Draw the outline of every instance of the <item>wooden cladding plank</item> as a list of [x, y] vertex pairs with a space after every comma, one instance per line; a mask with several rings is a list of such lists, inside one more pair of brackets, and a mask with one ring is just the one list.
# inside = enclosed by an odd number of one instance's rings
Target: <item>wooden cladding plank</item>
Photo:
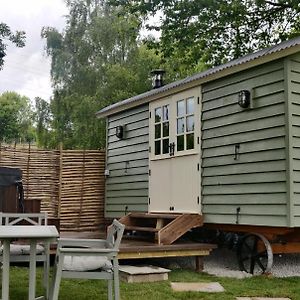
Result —
[[123, 147], [141, 144], [148, 142], [148, 138], [142, 135], [142, 136], [135, 137], [131, 139], [125, 139], [119, 140], [119, 139], [114, 142], [109, 142], [107, 149], [108, 151], [114, 149], [123, 148]]
[[118, 198], [120, 197], [114, 198], [110, 197], [106, 197], [106, 204], [124, 205], [124, 203], [129, 204], [140, 204], [147, 205], [148, 203], [148, 197], [142, 196], [138, 196], [134, 197], [130, 197], [124, 198], [126, 197]]
[[229, 145], [253, 141], [258, 141], [266, 139], [281, 137], [284, 137], [286, 133], [286, 130], [284, 126], [279, 126], [279, 127], [263, 129], [255, 131], [243, 133], [236, 134], [229, 136], [221, 137], [217, 137], [213, 139], [209, 139], [205, 140], [202, 141], [202, 147], [203, 149], [216, 147], [225, 145]]
[[127, 198], [132, 196], [133, 197], [137, 196], [140, 197], [148, 197], [148, 190], [145, 189], [141, 190], [136, 190], [132, 189], [134, 190], [126, 190], [110, 191], [108, 190], [106, 194], [108, 198], [109, 197], [114, 197]]
[[116, 216], [125, 215], [129, 212], [146, 212], [148, 209], [148, 205], [146, 204], [130, 204], [116, 205], [109, 204], [105, 205], [105, 216], [108, 217], [108, 214], [111, 218], [112, 214], [112, 213], [116, 213]]
[[[277, 149], [284, 149], [286, 146], [284, 137], [276, 137], [274, 138], [265, 139], [257, 141], [255, 140], [253, 141], [240, 143], [240, 149], [242, 149], [243, 153], [252, 153], [266, 150]], [[203, 149], [202, 152], [202, 158], [206, 158], [215, 157], [226, 155], [232, 155], [233, 151], [234, 145], [230, 144], [232, 145], [219, 146], [219, 147]], [[299, 139], [299, 148], [300, 146], [300, 137]]]
[[267, 205], [268, 204], [286, 204], [287, 202], [287, 196], [285, 192], [281, 193], [271, 194], [241, 194], [231, 195], [233, 194], [218, 196], [220, 195], [206, 195], [202, 200], [202, 204], [205, 205], [225, 204], [232, 205], [236, 205], [251, 204], [255, 206], [258, 205], [262, 204], [262, 203]]
[[144, 181], [133, 182], [127, 183], [129, 182], [121, 183], [107, 184], [107, 188], [106, 186], [107, 191], [118, 191], [123, 190], [121, 191], [134, 190], [141, 190], [148, 189], [148, 180]]
[[202, 163], [203, 168], [214, 166], [234, 165], [246, 163], [257, 162], [263, 162], [267, 161], [282, 160], [286, 158], [286, 154], [284, 149], [268, 150], [259, 152], [251, 153], [247, 153], [239, 152], [239, 153], [236, 159], [234, 159], [235, 157], [234, 147], [232, 147], [233, 149], [232, 154], [230, 155], [218, 157], [210, 158], [206, 158]]
[[146, 151], [148, 154], [149, 147], [149, 143], [147, 142], [143, 143], [133, 145], [129, 145], [121, 148], [117, 148], [112, 150], [108, 150], [108, 154], [110, 157], [122, 155], [126, 155], [132, 153], [140, 152], [141, 151]]
[[124, 124], [129, 122], [133, 120], [133, 121], [138, 120], [142, 115], [144, 119], [145, 116], [148, 116], [148, 105], [144, 105], [137, 107], [133, 108], [129, 111], [125, 111], [112, 115], [109, 116], [108, 119], [109, 124], [113, 125], [111, 126], [116, 126], [116, 124]]
[[267, 215], [278, 216], [285, 216], [287, 212], [286, 209], [286, 205], [284, 204], [281, 205], [277, 204], [272, 205], [268, 203], [266, 204], [255, 204], [257, 205], [245, 204], [245, 203], [241, 206], [226, 203], [222, 205], [218, 204], [214, 205], [205, 205], [203, 209], [203, 214], [210, 214], [233, 215], [237, 216], [237, 208], [240, 208], [239, 215], [239, 216], [246, 215], [258, 215], [256, 216], [264, 215], [269, 216]]
[[219, 127], [210, 129], [204, 130], [202, 137], [205, 141], [205, 139], [214, 138], [220, 136], [222, 137], [239, 133], [252, 132], [258, 130], [267, 128], [271, 128], [285, 125], [285, 118], [284, 114], [281, 114], [281, 115], [269, 117], [265, 117], [261, 119], [257, 119], [242, 123], [238, 126], [235, 124], [224, 126], [220, 128]]
[[204, 186], [203, 189], [202, 193], [204, 196], [207, 195], [222, 195], [226, 194], [228, 195], [241, 194], [239, 195], [246, 194], [268, 194], [281, 193], [286, 192], [286, 184], [281, 182], [277, 183], [264, 183], [242, 184], [221, 185], [217, 186]]
[[202, 173], [204, 177], [207, 176], [212, 176], [223, 175], [236, 174], [259, 173], [269, 172], [276, 171], [282, 171], [286, 170], [286, 164], [285, 160], [280, 160], [282, 161], [266, 161], [262, 163], [260, 162], [256, 162], [241, 164], [222, 166], [220, 166], [204, 168]]
[[[141, 127], [143, 128], [138, 128], [125, 133], [125, 137], [123, 138], [129, 139], [141, 136], [147, 136], [149, 132], [148, 127]], [[119, 138], [114, 134], [109, 136], [108, 137], [108, 143], [119, 141]]]
[[149, 170], [148, 166], [140, 166], [142, 167], [134, 168], [124, 168], [115, 170], [111, 170], [110, 168], [110, 176], [111, 178], [115, 178], [125, 176], [139, 175], [148, 174]]
[[126, 154], [122, 155], [115, 156], [111, 157], [109, 155], [107, 159], [108, 163], [108, 164], [122, 162], [130, 161], [135, 160], [139, 160], [148, 159], [148, 151], [141, 151], [139, 152]]
[[298, 57], [296, 59], [292, 58], [291, 61], [291, 67], [292, 71], [297, 72], [299, 73], [300, 71], [300, 65], [299, 56], [297, 55]]
[[233, 83], [246, 80], [250, 78], [254, 78], [258, 76], [263, 76], [266, 74], [271, 73], [275, 71], [283, 68], [283, 61], [284, 60], [280, 59], [263, 65], [240, 72], [233, 74], [233, 75], [221, 78], [212, 82], [207, 83], [203, 88], [205, 92], [216, 89], [216, 88], [220, 88], [226, 85], [229, 85]]
[[[144, 115], [137, 120], [133, 120], [132, 122], [125, 124], [122, 125], [124, 129], [125, 132], [127, 132], [138, 129], [138, 128], [147, 127], [148, 127], [149, 121], [148, 116], [149, 118], [148, 113]], [[117, 126], [113, 127], [109, 127], [107, 132], [108, 132], [109, 137], [111, 135], [115, 135]]]
[[216, 118], [207, 120], [203, 120], [202, 130], [203, 128], [203, 130], [234, 124], [241, 123], [268, 117], [270, 117], [283, 114], [285, 110], [284, 104], [280, 103], [258, 109], [255, 109], [240, 111], [240, 113], [235, 114]]
[[136, 169], [142, 167], [148, 167], [148, 159], [142, 159], [140, 160], [124, 160], [120, 162], [113, 162], [111, 163], [107, 162], [107, 166], [109, 170], [117, 170]]
[[[240, 109], [237, 105], [236, 97], [232, 97], [232, 94], [227, 96], [222, 96], [220, 99], [211, 101], [203, 102], [202, 109], [203, 115], [205, 115], [205, 119], [208, 119], [214, 116], [219, 117], [217, 116], [228, 115], [227, 111], [235, 110], [234, 112], [240, 111]], [[261, 95], [259, 98], [256, 94], [252, 99], [253, 103], [253, 107], [258, 108], [268, 106], [275, 104], [284, 102], [284, 95], [283, 91], [276, 92], [272, 91], [272, 92], [265, 95]]]
[[283, 79], [283, 60], [275, 62], [261, 66], [245, 71], [234, 74], [206, 84], [203, 86], [203, 90], [204, 94], [207, 94], [209, 99], [215, 98], [215, 93], [220, 90], [224, 91], [224, 94], [230, 93], [231, 89], [236, 90], [245, 89], [249, 89], [249, 86], [259, 86], [263, 84], [265, 78], [268, 85], [278, 79]]
[[264, 183], [277, 182], [285, 182], [286, 180], [286, 172], [284, 171], [278, 172], [269, 172], [267, 177], [265, 173], [250, 173], [234, 175], [215, 176], [211, 177], [203, 177], [202, 182], [203, 186], [214, 185], [238, 184], [256, 183], [260, 183], [260, 182]]
[[128, 183], [143, 182], [148, 181], [148, 173], [143, 173], [145, 174], [133, 175], [126, 175], [119, 177], [108, 177], [106, 180], [107, 185], [110, 185], [124, 183]]
[[[265, 215], [261, 216], [247, 215], [243, 215], [241, 216], [240, 216], [238, 221], [240, 226], [241, 225], [252, 225], [254, 224], [258, 226], [269, 226], [282, 227], [286, 227], [288, 226], [286, 216], [273, 216], [271, 215], [267, 216]], [[209, 214], [208, 213], [204, 215], [204, 223], [223, 224], [236, 224], [237, 218], [236, 220], [236, 215], [229, 215]]]

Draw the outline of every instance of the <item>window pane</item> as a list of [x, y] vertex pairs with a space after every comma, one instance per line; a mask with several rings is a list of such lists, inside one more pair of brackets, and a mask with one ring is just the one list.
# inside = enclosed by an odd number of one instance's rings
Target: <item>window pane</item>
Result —
[[163, 107], [163, 121], [168, 121], [169, 119], [169, 105], [167, 105]]
[[156, 108], [155, 111], [155, 121], [156, 123], [161, 121], [162, 114], [162, 110], [160, 106], [159, 108]]
[[185, 128], [184, 122], [184, 118], [179, 118], [181, 119], [177, 119], [177, 134], [179, 134], [184, 133], [185, 129], [184, 126]]
[[169, 136], [169, 122], [165, 122], [164, 124], [163, 122], [163, 137], [165, 137]]
[[194, 112], [194, 98], [192, 97], [193, 98], [188, 98], [186, 101], [187, 110], [187, 114], [193, 114]]
[[185, 115], [185, 101], [183, 100], [181, 100], [177, 102], [177, 116], [181, 116]]
[[161, 124], [157, 124], [156, 126], [155, 124], [155, 139], [162, 137], [161, 136]]
[[194, 131], [194, 116], [190, 116], [186, 118], [186, 131], [189, 132]]
[[155, 141], [155, 155], [157, 155], [161, 154], [161, 141], [159, 140], [160, 141]]
[[163, 154], [169, 153], [169, 139], [163, 139]]
[[184, 135], [180, 135], [182, 136], [177, 136], [177, 151], [183, 151], [184, 149]]
[[194, 134], [188, 134], [186, 135], [187, 145], [187, 150], [192, 149], [194, 149]]

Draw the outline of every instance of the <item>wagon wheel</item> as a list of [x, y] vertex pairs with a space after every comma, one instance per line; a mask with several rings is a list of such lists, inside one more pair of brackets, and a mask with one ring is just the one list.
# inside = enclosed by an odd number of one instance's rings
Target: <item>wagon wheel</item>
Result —
[[243, 237], [240, 241], [237, 250], [237, 254], [240, 270], [245, 271], [252, 274], [256, 274], [256, 275], [270, 272], [273, 262], [273, 254], [271, 246], [268, 240], [264, 236], [260, 234], [252, 233], [253, 234], [248, 234]]

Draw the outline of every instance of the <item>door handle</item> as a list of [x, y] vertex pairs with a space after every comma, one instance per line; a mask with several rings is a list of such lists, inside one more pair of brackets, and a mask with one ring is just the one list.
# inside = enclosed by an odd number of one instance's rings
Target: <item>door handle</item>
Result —
[[170, 143], [169, 146], [169, 154], [170, 156], [174, 156], [175, 148], [175, 143], [173, 142], [174, 143]]
[[234, 147], [234, 160], [238, 160], [239, 156], [240, 146], [240, 144], [236, 144]]

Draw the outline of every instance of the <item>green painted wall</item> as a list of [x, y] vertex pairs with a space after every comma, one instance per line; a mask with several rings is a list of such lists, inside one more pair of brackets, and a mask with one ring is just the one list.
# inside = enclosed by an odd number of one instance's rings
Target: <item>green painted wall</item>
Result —
[[286, 59], [287, 77], [287, 92], [289, 99], [289, 104], [288, 108], [289, 114], [289, 123], [290, 155], [290, 199], [291, 199], [289, 208], [291, 212], [291, 226], [300, 226], [300, 54], [298, 54], [293, 56]]
[[[285, 65], [283, 59], [241, 72], [203, 85], [202, 114], [202, 198], [203, 212], [206, 223], [214, 223], [237, 224], [237, 209], [240, 209], [238, 220], [239, 224], [278, 226], [288, 226], [288, 191], [287, 186], [288, 178], [286, 138], [287, 129], [286, 122]], [[252, 99], [250, 108], [244, 109], [237, 104], [238, 92], [243, 89], [251, 91]], [[239, 148], [239, 153], [235, 160], [235, 150], [237, 144]]]
[[[108, 117], [107, 144], [107, 169], [111, 172], [106, 179], [106, 189], [105, 216], [110, 218], [123, 216], [126, 211], [148, 211], [148, 175], [149, 131], [148, 118], [149, 116], [148, 105], [144, 105], [139, 107], [113, 115]], [[125, 132], [124, 139], [118, 139], [115, 135], [117, 125], [125, 126]]]

